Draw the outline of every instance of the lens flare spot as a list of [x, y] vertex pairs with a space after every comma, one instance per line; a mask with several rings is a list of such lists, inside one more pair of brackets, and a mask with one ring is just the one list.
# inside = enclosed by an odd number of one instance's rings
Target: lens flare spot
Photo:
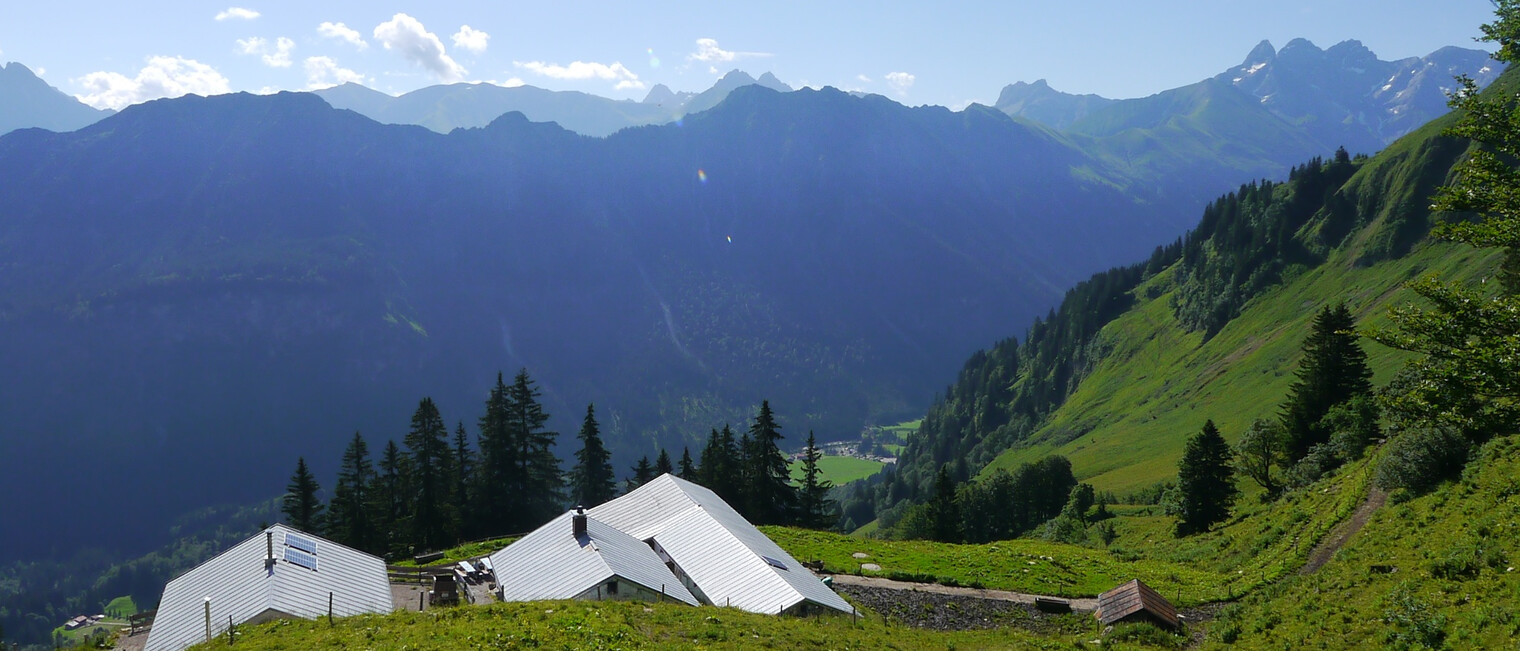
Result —
[[700, 169], [696, 172], [700, 183], [707, 183], [708, 177], [704, 170]]
[[660, 67], [660, 60], [655, 54], [652, 48], [648, 48], [647, 52], [649, 56], [649, 63], [650, 67], [655, 68]]
[[731, 236], [727, 236], [726, 239], [728, 243], [732, 243], [732, 238]]

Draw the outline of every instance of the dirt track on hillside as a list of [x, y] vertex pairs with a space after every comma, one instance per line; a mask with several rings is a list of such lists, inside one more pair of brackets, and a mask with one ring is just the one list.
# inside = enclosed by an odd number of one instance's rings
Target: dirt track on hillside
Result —
[[1374, 512], [1386, 502], [1387, 492], [1372, 486], [1364, 502], [1354, 511], [1351, 517], [1337, 525], [1320, 543], [1311, 554], [1307, 562], [1300, 570], [1301, 575], [1313, 574], [1326, 564], [1341, 547], [1366, 524]]

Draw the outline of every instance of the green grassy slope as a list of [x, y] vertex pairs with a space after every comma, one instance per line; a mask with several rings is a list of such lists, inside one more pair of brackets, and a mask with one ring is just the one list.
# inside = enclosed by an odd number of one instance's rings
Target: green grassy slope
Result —
[[1209, 648], [1231, 644], [1248, 648], [1419, 648], [1486, 649], [1513, 648], [1520, 631], [1520, 607], [1514, 596], [1520, 592], [1520, 534], [1520, 439], [1510, 437], [1489, 443], [1459, 482], [1448, 483], [1431, 494], [1400, 504], [1389, 504], [1374, 514], [1366, 526], [1315, 575], [1297, 576], [1252, 595], [1239, 606], [1227, 609], [1210, 630]]
[[[1054, 453], [1068, 456], [1079, 479], [1122, 493], [1174, 478], [1185, 440], [1211, 418], [1232, 442], [1254, 418], [1274, 416], [1291, 383], [1311, 317], [1323, 304], [1345, 300], [1363, 324], [1381, 319], [1389, 303], [1409, 301], [1410, 295], [1400, 290], [1402, 282], [1433, 270], [1454, 278], [1478, 274], [1495, 264], [1494, 256], [1450, 244], [1427, 243], [1403, 257], [1360, 268], [1354, 264], [1362, 249], [1339, 251], [1325, 264], [1304, 272], [1249, 303], [1243, 313], [1206, 342], [1201, 333], [1189, 333], [1177, 322], [1170, 307], [1169, 274], [1157, 275], [1138, 290], [1136, 307], [1104, 328], [1099, 337], [1112, 351], [1026, 444], [1006, 451], [984, 470], [1008, 468]], [[1403, 358], [1394, 351], [1366, 342], [1375, 383], [1385, 382]], [[1153, 298], [1144, 298], [1152, 288], [1163, 292]]]
[[[880, 471], [885, 464], [878, 461], [843, 456], [825, 455], [819, 459], [818, 466], [821, 477], [837, 486], [871, 476]], [[791, 476], [793, 480], [800, 483], [803, 478], [803, 467], [801, 461], [795, 461], [790, 464]]]

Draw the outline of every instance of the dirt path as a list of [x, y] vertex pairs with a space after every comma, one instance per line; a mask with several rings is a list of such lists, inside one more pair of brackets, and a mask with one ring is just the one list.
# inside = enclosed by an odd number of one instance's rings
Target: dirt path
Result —
[[1098, 601], [1094, 598], [1081, 598], [1071, 599], [1007, 591], [948, 586], [937, 584], [905, 582], [876, 577], [835, 574], [832, 578], [836, 584], [845, 585], [875, 587], [897, 590], [915, 591], [947, 595], [973, 597], [984, 599], [1027, 604], [1033, 604], [1038, 597], [1067, 601], [1075, 612], [1090, 612], [1096, 609]]
[[1351, 517], [1337, 525], [1313, 551], [1305, 565], [1300, 570], [1300, 575], [1309, 575], [1316, 572], [1354, 535], [1365, 525], [1375, 511], [1386, 503], [1387, 493], [1373, 486], [1364, 501], [1353, 513]]

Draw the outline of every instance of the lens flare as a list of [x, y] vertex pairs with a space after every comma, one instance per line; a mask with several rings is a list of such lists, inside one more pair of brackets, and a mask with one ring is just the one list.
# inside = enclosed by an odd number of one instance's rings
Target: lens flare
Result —
[[700, 169], [696, 172], [700, 183], [706, 183], [708, 179], [707, 175], [704, 170]]
[[726, 239], [728, 243], [732, 243], [732, 238], [731, 236], [727, 236]]
[[650, 67], [655, 68], [660, 68], [660, 60], [655, 54], [652, 48], [648, 48], [647, 52], [649, 56], [649, 63]]

